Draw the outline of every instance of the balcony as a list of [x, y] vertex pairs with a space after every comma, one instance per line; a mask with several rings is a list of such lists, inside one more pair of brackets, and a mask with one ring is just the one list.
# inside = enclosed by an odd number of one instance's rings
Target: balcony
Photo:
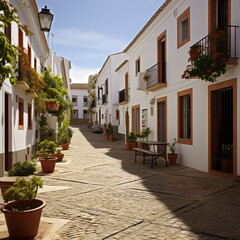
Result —
[[[214, 32], [208, 35], [196, 43], [190, 48], [192, 49], [196, 49], [200, 50], [200, 55], [203, 56], [208, 56], [212, 59], [213, 59], [213, 55], [217, 53], [222, 52], [224, 53], [224, 55], [227, 59], [226, 65], [229, 66], [233, 65], [237, 65], [237, 61], [238, 57], [237, 52], [237, 30], [240, 26], [229, 25], [225, 26], [224, 26], [222, 30], [219, 30], [223, 32], [223, 39], [221, 39], [222, 36], [217, 36], [220, 34], [216, 32]], [[221, 41], [220, 43], [219, 38]]]
[[147, 84], [147, 91], [154, 91], [163, 88], [167, 86], [166, 79], [166, 62], [159, 62], [147, 70], [146, 71], [146, 79], [145, 77]]
[[103, 95], [102, 96], [102, 104], [106, 104], [108, 102], [107, 99], [107, 95], [105, 94]]
[[128, 89], [122, 89], [119, 93], [119, 104], [122, 105], [128, 103]]

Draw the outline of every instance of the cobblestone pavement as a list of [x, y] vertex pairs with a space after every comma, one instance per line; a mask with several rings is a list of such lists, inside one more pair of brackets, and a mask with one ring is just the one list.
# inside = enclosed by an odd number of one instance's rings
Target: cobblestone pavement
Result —
[[65, 219], [64, 225], [56, 231], [54, 236], [43, 239], [85, 239], [89, 240], [96, 239], [122, 239], [127, 240], [134, 239], [139, 240], [144, 239], [148, 240], [153, 239], [240, 239], [240, 185], [238, 181], [208, 174], [182, 166], [175, 166], [165, 167], [165, 162], [158, 161], [158, 165], [154, 169], [150, 169], [150, 160], [143, 165], [140, 156], [138, 162], [134, 163], [134, 152], [126, 150], [124, 143], [117, 141], [112, 142], [108, 141], [100, 134], [94, 134], [83, 124], [73, 125], [74, 134], [69, 150], [64, 152], [65, 163], [57, 163], [55, 173], [43, 176], [44, 186], [58, 186], [57, 190], [39, 192], [38, 197], [43, 199], [48, 203], [43, 212], [43, 218]]

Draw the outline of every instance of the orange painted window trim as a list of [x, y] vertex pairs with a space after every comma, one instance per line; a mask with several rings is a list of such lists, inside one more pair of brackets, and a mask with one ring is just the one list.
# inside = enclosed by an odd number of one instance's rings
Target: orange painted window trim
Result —
[[[188, 7], [177, 19], [177, 48], [179, 48], [183, 46], [185, 44], [190, 41], [190, 7]], [[188, 37], [184, 40], [181, 42], [180, 41], [180, 36], [179, 38], [180, 30], [180, 24], [182, 21], [187, 15], [188, 17]]]
[[23, 99], [19, 97], [18, 102], [18, 111], [19, 109], [18, 118], [18, 128], [19, 130], [23, 130], [24, 128], [24, 99]]
[[[191, 88], [186, 90], [185, 90], [177, 93], [178, 109], [178, 143], [186, 144], [191, 145], [193, 144], [193, 96], [193, 89]], [[185, 139], [181, 138], [182, 126], [181, 122], [182, 116], [181, 108], [182, 109], [180, 98], [188, 95], [190, 95], [190, 139]]]
[[[138, 105], [132, 106], [132, 132], [137, 133], [139, 133], [140, 132], [140, 104]], [[137, 109], [139, 110], [138, 113], [139, 111], [139, 117], [138, 115], [139, 122], [137, 122]], [[133, 117], [133, 111], [134, 113], [135, 117], [134, 119]], [[136, 130], [138, 129], [139, 131]], [[134, 129], [133, 127], [134, 125]], [[135, 122], [134, 120], [135, 119]]]
[[[140, 72], [141, 72], [141, 66], [140, 59], [140, 55], [135, 61], [135, 76], [137, 76], [137, 73]], [[137, 65], [139, 61], [139, 67], [138, 69]]]
[[30, 104], [28, 104], [28, 129], [31, 130], [32, 128], [32, 105]]

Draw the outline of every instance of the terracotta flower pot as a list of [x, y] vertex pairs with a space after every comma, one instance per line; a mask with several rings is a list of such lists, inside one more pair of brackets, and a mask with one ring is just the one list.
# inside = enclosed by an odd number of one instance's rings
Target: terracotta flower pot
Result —
[[24, 207], [29, 205], [29, 200], [12, 201], [5, 204], [1, 207], [1, 211], [4, 213], [8, 230], [10, 239], [31, 239], [35, 237], [37, 235], [41, 216], [42, 210], [45, 206], [46, 204], [43, 200], [37, 199], [32, 199], [30, 205], [31, 203], [31, 208], [30, 210], [20, 211], [11, 211], [12, 208]]
[[137, 148], [138, 144], [137, 142], [131, 142], [131, 148]]
[[131, 142], [126, 142], [126, 146], [128, 150], [132, 150]]
[[44, 158], [40, 159], [42, 170], [42, 172], [46, 173], [50, 173], [54, 172], [55, 166], [55, 165], [57, 158]]
[[110, 141], [114, 141], [114, 136], [110, 135], [109, 138]]
[[178, 154], [176, 154], [168, 153], [168, 159], [169, 165], [176, 165], [176, 161], [178, 157]]
[[60, 154], [62, 153], [58, 154], [56, 153], [57, 154], [52, 154], [51, 157], [56, 158], [58, 159], [55, 161], [59, 162], [63, 160], [64, 154]]
[[69, 148], [69, 143], [64, 143], [66, 144], [61, 144], [62, 150], [68, 150]]
[[6, 191], [15, 183], [16, 179], [15, 177], [13, 178], [8, 177], [4, 177], [0, 179], [0, 183], [1, 191], [2, 196], [4, 196]]

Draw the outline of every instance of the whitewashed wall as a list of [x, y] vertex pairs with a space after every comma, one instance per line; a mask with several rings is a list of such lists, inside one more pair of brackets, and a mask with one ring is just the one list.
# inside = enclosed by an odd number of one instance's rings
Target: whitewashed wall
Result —
[[72, 97], [73, 95], [77, 96], [77, 106], [73, 106], [73, 110], [78, 110], [78, 119], [83, 119], [83, 110], [88, 110], [88, 106], [84, 106], [84, 102], [83, 100], [84, 96], [87, 96], [88, 98], [88, 93], [87, 89], [71, 89], [70, 92], [70, 99], [72, 102]]
[[[155, 20], [151, 25], [126, 53], [129, 55], [129, 71], [130, 93], [129, 111], [130, 119], [130, 132], [131, 130], [131, 107], [140, 104], [140, 120], [141, 118], [141, 109], [148, 108], [148, 124], [152, 131], [150, 138], [152, 140], [157, 140], [157, 105], [155, 101], [153, 116], [150, 115], [150, 101], [153, 97], [158, 98], [167, 96], [167, 141], [172, 142], [173, 138], [177, 136], [177, 92], [193, 87], [193, 145], [177, 144], [177, 150], [179, 154], [179, 163], [204, 171], [208, 171], [208, 85], [211, 85], [201, 80], [184, 80], [180, 78], [188, 64], [188, 52], [190, 47], [208, 34], [208, 0], [203, 0], [199, 1], [193, 0], [181, 0], [179, 1], [172, 1]], [[141, 61], [141, 72], [145, 72], [149, 68], [157, 63], [157, 37], [166, 30], [167, 75], [167, 87], [153, 92], [141, 91], [137, 90], [137, 78], [135, 75], [135, 61], [140, 55]], [[190, 41], [177, 50], [177, 17], [181, 15], [190, 5]], [[226, 73], [218, 79], [218, 82], [240, 77], [240, 65], [228, 69]], [[233, 0], [231, 5], [232, 11], [232, 19], [231, 24], [240, 26], [240, 16], [237, 9], [240, 9], [240, 1]], [[240, 149], [240, 124], [238, 120], [238, 145], [237, 149]], [[240, 173], [240, 153], [238, 150], [238, 176]], [[124, 134], [124, 127], [120, 125], [119, 131]], [[177, 8], [177, 15], [175, 18], [173, 13]], [[237, 101], [239, 107], [240, 101], [239, 93]], [[240, 47], [238, 46], [238, 56], [240, 56]], [[240, 118], [240, 112], [238, 109], [237, 117]], [[239, 30], [238, 32], [238, 43], [239, 45]], [[238, 93], [239, 91], [239, 78], [238, 80]]]

